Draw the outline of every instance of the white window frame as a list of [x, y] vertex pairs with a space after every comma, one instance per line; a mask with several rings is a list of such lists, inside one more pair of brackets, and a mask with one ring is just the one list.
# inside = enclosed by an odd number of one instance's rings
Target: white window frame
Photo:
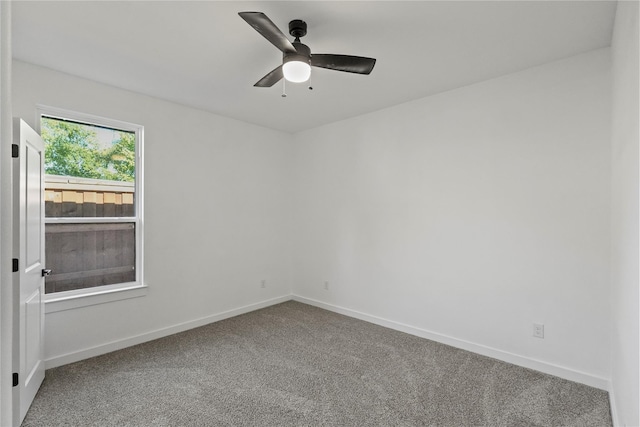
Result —
[[[136, 257], [135, 261], [136, 277], [135, 282], [130, 282], [45, 294], [45, 312], [50, 313], [143, 296], [147, 294], [147, 287], [144, 281], [143, 262], [143, 217], [143, 154], [144, 126], [136, 124], [48, 106], [38, 105], [36, 111], [36, 129], [41, 135], [41, 120], [43, 116], [64, 120], [68, 120], [125, 131], [132, 132], [136, 135], [136, 169], [135, 176], [134, 217], [103, 217], [45, 218], [45, 224], [86, 223], [108, 222], [113, 223], [135, 223], [135, 249]], [[68, 181], [74, 181], [71, 176]]]

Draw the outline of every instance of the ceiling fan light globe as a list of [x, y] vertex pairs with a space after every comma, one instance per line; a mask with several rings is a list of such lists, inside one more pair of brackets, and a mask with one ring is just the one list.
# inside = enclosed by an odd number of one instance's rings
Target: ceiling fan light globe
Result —
[[309, 80], [311, 72], [311, 66], [307, 62], [299, 61], [287, 61], [283, 66], [283, 74], [286, 80], [295, 83], [300, 83]]

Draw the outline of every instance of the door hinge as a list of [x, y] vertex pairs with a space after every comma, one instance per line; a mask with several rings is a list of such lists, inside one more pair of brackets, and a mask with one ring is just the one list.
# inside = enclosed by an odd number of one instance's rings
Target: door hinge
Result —
[[15, 258], [13, 258], [12, 261], [12, 272], [18, 272], [19, 270], [19, 260]]
[[17, 373], [13, 373], [13, 387], [15, 387], [19, 385], [19, 374]]
[[16, 144], [12, 144], [12, 158], [18, 158], [19, 156], [19, 146]]

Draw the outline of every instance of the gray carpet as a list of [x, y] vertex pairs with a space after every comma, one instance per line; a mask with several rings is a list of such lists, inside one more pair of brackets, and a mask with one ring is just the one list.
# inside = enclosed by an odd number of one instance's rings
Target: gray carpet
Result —
[[291, 301], [179, 334], [47, 371], [45, 381], [22, 426], [434, 426], [611, 426], [608, 396], [606, 392], [309, 306]]

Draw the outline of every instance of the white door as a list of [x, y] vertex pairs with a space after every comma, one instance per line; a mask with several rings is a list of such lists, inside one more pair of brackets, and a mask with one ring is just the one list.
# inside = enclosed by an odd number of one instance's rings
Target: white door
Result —
[[44, 191], [43, 187], [44, 143], [38, 134], [20, 119], [14, 119], [14, 148], [18, 150], [18, 157], [13, 159], [14, 197], [14, 256], [17, 260], [18, 272], [14, 272], [14, 328], [13, 347], [14, 373], [18, 373], [17, 384], [14, 388], [13, 399], [14, 425], [20, 425], [44, 378], [43, 346], [44, 342], [44, 241]]

